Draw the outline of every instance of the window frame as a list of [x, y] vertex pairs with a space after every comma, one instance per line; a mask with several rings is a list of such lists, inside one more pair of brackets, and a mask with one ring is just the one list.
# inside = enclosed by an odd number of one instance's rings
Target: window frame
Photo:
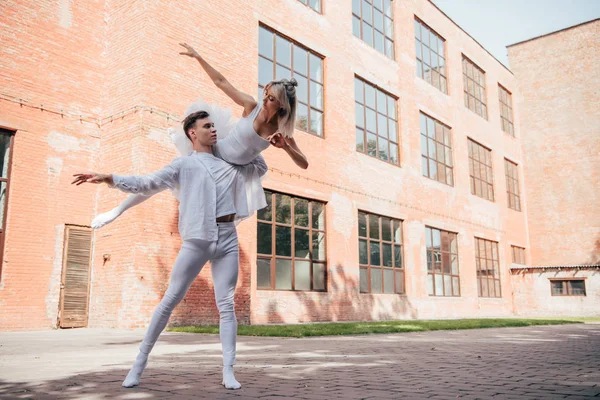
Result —
[[[262, 101], [264, 88], [260, 81], [260, 62], [261, 58], [272, 64], [271, 81], [277, 79], [277, 66], [290, 70], [290, 77], [294, 77], [295, 73], [307, 80], [306, 91], [307, 102], [305, 103], [299, 99], [298, 92], [301, 82], [297, 82], [299, 86], [296, 89], [297, 98], [296, 119], [294, 129], [314, 136], [325, 140], [325, 117], [326, 113], [325, 104], [325, 57], [299, 42], [264, 24], [259, 23], [258, 48], [258, 94], [257, 101]], [[290, 65], [289, 67], [277, 61], [277, 36], [290, 43]], [[269, 32], [272, 36], [271, 49], [273, 53], [271, 59], [261, 53], [260, 48], [260, 33], [261, 29]], [[294, 46], [299, 48], [307, 53], [306, 74], [297, 71], [294, 61]], [[311, 105], [311, 82], [322, 87], [321, 97], [322, 105], [320, 109], [317, 105]], [[321, 64], [321, 81], [317, 81], [311, 77], [311, 55], [319, 59]], [[320, 125], [321, 135], [312, 131], [311, 112], [321, 113], [321, 118]], [[301, 105], [307, 108], [306, 130], [298, 126], [298, 110]]]
[[[478, 289], [478, 298], [502, 298], [502, 291], [501, 276], [499, 256], [499, 244], [498, 242], [479, 237], [475, 237], [474, 243], [475, 253], [475, 259]], [[489, 275], [485, 276], [480, 275], [480, 272], [484, 271], [483, 266], [484, 262], [488, 267], [491, 262], [494, 273], [494, 275], [490, 277]], [[483, 281], [486, 280], [487, 290], [487, 295], [484, 295], [483, 286]], [[490, 295], [490, 289], [493, 286], [494, 295]], [[482, 244], [483, 244], [484, 253], [482, 257], [481, 250]], [[490, 251], [491, 258], [488, 257], [488, 251]], [[490, 280], [494, 284], [490, 287], [490, 282]], [[495, 258], [494, 255], [494, 249], [495, 251]]]
[[[512, 93], [502, 85], [498, 82], [498, 92], [500, 112], [501, 126], [502, 130], [506, 133], [515, 138], [514, 125], [514, 117], [513, 110]], [[507, 101], [503, 101], [503, 95]], [[507, 126], [508, 130], [504, 128]]]
[[[354, 80], [354, 90], [355, 96], [354, 100], [355, 106], [355, 151], [394, 166], [401, 167], [400, 152], [401, 154], [400, 141], [398, 106], [398, 98], [380, 87], [371, 83], [356, 74]], [[374, 112], [375, 116], [375, 132], [370, 131], [367, 126], [367, 114], [368, 110]], [[387, 152], [388, 156], [387, 160], [383, 159], [379, 157], [380, 151], [380, 138], [387, 141]], [[374, 93], [375, 104], [373, 108], [367, 104], [367, 86], [373, 87]], [[376, 144], [375, 155], [369, 154], [369, 133], [374, 134], [376, 139]], [[386, 138], [380, 135], [379, 122], [379, 116], [385, 117], [387, 125], [386, 130]], [[386, 101], [385, 110], [385, 114], [381, 113], [378, 106], [378, 93], [385, 97]], [[393, 121], [395, 128], [396, 140], [395, 142], [390, 139], [389, 121]], [[362, 130], [363, 151], [358, 150], [358, 144], [356, 140], [359, 130]], [[356, 97], [357, 89], [357, 82], [360, 82], [362, 86], [362, 102]], [[391, 162], [391, 149], [394, 144], [396, 147], [396, 157], [397, 163]], [[356, 113], [358, 107], [362, 107], [362, 121], [363, 127], [359, 126], [358, 116]], [[391, 117], [389, 113], [390, 109], [389, 102], [391, 98], [394, 102], [393, 107], [394, 114]]]
[[[468, 57], [462, 54], [463, 89], [465, 107], [486, 120], [489, 120], [487, 95], [486, 72]], [[483, 96], [479, 90], [479, 99], [475, 94], [475, 84], [480, 89], [483, 89]], [[481, 75], [477, 81], [475, 79], [475, 74], [474, 69], [476, 69]], [[481, 112], [477, 111], [478, 102], [480, 107]], [[472, 93], [469, 91], [469, 87], [473, 88]], [[469, 76], [469, 70], [472, 69], [471, 76]], [[471, 102], [474, 105], [471, 107]]]
[[320, 14], [323, 15], [322, 8], [323, 8], [323, 4], [322, 4], [324, 0], [317, 0], [319, 5], [319, 9], [318, 10], [312, 6], [310, 4], [310, 0], [297, 0], [307, 7]]
[[[271, 230], [271, 254], [259, 253], [259, 240], [257, 238], [256, 256], [257, 290], [264, 291], [309, 292], [328, 292], [327, 225], [327, 203], [322, 201], [270, 190], [264, 190], [271, 209], [271, 221], [261, 219], [261, 209], [257, 213], [257, 221], [256, 230], [258, 238], [260, 224], [269, 225]], [[287, 260], [291, 261], [291, 289], [277, 288], [276, 272], [277, 264], [277, 259]], [[310, 274], [310, 289], [295, 289], [296, 279], [295, 271], [296, 267], [295, 261], [308, 261]], [[290, 227], [290, 256], [277, 255], [277, 236], [276, 231], [277, 227]], [[295, 257], [295, 236], [298, 229], [308, 232], [309, 258]], [[290, 197], [290, 223], [277, 222], [276, 215], [277, 196]], [[308, 223], [306, 227], [295, 224], [295, 200], [302, 200], [307, 202]], [[259, 287], [258, 267], [260, 259], [269, 260], [270, 266], [270, 287]], [[313, 212], [312, 203], [319, 203], [322, 207], [324, 229], [313, 228]], [[314, 257], [313, 238], [318, 237], [319, 233], [323, 235], [324, 259], [318, 259]], [[323, 265], [323, 289], [314, 289], [315, 285], [314, 271], [315, 265]]]
[[[448, 73], [446, 51], [446, 40], [428, 25], [415, 15], [414, 20], [415, 58], [417, 63], [416, 75], [437, 89], [448, 96]], [[441, 41], [443, 48], [443, 54], [439, 55], [439, 47], [434, 51], [431, 47], [431, 40], [428, 39], [429, 44], [425, 44], [423, 40], [423, 28], [426, 28], [429, 32], [429, 36], [434, 35], [438, 41]], [[429, 64], [424, 61], [423, 52], [424, 48], [427, 48], [430, 53], [434, 53], [438, 58], [437, 69], [436, 71], [432, 65], [431, 56]], [[424, 64], [429, 66], [431, 71], [429, 80], [425, 78]], [[438, 74], [438, 85], [436, 86], [433, 79], [433, 70]], [[439, 59], [443, 60], [443, 66], [440, 66]], [[420, 44], [420, 58], [417, 49]], [[418, 27], [419, 37], [417, 37], [417, 25]], [[442, 80], [442, 76], [444, 81], [443, 85], [441, 84]], [[443, 67], [444, 73], [441, 72]]]
[[[494, 174], [492, 150], [467, 136], [468, 146], [469, 172], [470, 190], [471, 194], [486, 200], [493, 202], [495, 202]], [[481, 149], [483, 149], [486, 158], [485, 163], [481, 163]], [[481, 177], [483, 164], [486, 176], [485, 181]], [[475, 176], [475, 164], [476, 162], [479, 172], [479, 176]], [[477, 194], [477, 181], [479, 181], [481, 195]], [[486, 185], [486, 197], [483, 196], [483, 188], [484, 182]], [[474, 145], [478, 146], [477, 149], [477, 159], [475, 159]], [[492, 175], [489, 182], [488, 180], [488, 174]], [[489, 166], [488, 163], [488, 155], [489, 157]]]
[[[440, 121], [421, 111], [419, 116], [421, 157], [421, 164], [422, 176], [446, 185], [454, 188], [454, 167], [452, 143], [452, 128], [446, 125]], [[429, 148], [431, 140], [434, 142], [435, 150], [435, 158], [431, 158]], [[431, 164], [433, 161], [436, 166], [435, 178], [431, 176]], [[428, 135], [430, 127], [429, 120], [433, 121], [433, 136]], [[444, 153], [444, 161], [439, 161], [440, 145]], [[449, 149], [450, 159], [450, 164], [447, 163], [446, 156], [446, 149]], [[444, 171], [444, 180], [442, 181], [439, 173], [441, 167]], [[442, 138], [440, 142], [438, 135], [438, 125], [440, 125]], [[423, 154], [423, 140], [425, 140], [426, 154]], [[425, 134], [423, 131], [423, 117], [425, 122]], [[448, 183], [448, 169], [450, 172], [450, 183]], [[422, 170], [425, 168], [424, 159], [426, 160], [426, 165], [427, 171]], [[446, 145], [446, 137], [448, 143]]]
[[[394, 38], [396, 32], [396, 28], [394, 24], [394, 0], [379, 0], [382, 8], [380, 9], [374, 4], [377, 0], [353, 0], [352, 9], [352, 24], [354, 24], [354, 20], [358, 18], [360, 36], [356, 36], [353, 25], [352, 29], [353, 35], [359, 39], [367, 45], [386, 57], [394, 61], [396, 60], [396, 42]], [[364, 24], [371, 26], [372, 36], [372, 44], [364, 40]], [[372, 22], [370, 23], [363, 19], [364, 14], [363, 9], [363, 4], [370, 4], [370, 13]], [[375, 32], [382, 34], [383, 40], [383, 50], [381, 51], [377, 49], [375, 42]], [[375, 27], [375, 10], [382, 13], [382, 28], [380, 30]], [[386, 18], [391, 19], [391, 36], [387, 36], [386, 30]], [[391, 41], [391, 56], [386, 53], [386, 40]], [[385, 14], [385, 3], [389, 1], [390, 5], [390, 15]], [[356, 1], [359, 3], [360, 11], [360, 15], [356, 15], [354, 4]]]
[[[425, 225], [425, 232], [426, 238], [425, 242], [426, 258], [426, 283], [427, 293], [429, 297], [461, 297], [460, 270], [460, 266], [458, 248], [458, 233], [445, 230]], [[436, 251], [434, 245], [434, 231], [440, 231], [439, 263], [437, 260]], [[438, 294], [436, 288], [436, 276], [441, 274], [442, 289], [442, 293]], [[448, 260], [450, 273], [444, 273], [444, 253]], [[449, 276], [451, 287], [449, 295], [446, 292], [445, 277]], [[448, 250], [443, 250], [444, 238], [443, 240], [444, 232], [448, 238]], [[455, 257], [457, 271], [456, 275], [452, 273], [452, 262], [454, 256]], [[454, 236], [454, 240], [456, 244], [456, 251], [452, 252], [452, 239], [450, 235]], [[432, 283], [433, 293], [429, 293], [429, 279], [430, 275]], [[457, 294], [454, 294], [454, 278], [458, 283]], [[440, 264], [439, 272], [436, 271], [435, 264]], [[427, 236], [429, 230], [431, 235], [428, 240]], [[427, 245], [429, 239], [431, 246]]]
[[[507, 203], [508, 208], [522, 213], [521, 202], [521, 195], [519, 183], [518, 164], [513, 162], [505, 157], [505, 177], [506, 181]], [[516, 193], [515, 193], [510, 189], [516, 189]]]
[[0, 135], [5, 135], [9, 137], [9, 143], [8, 148], [9, 158], [7, 164], [6, 178], [0, 177], [0, 182], [5, 182], [6, 184], [2, 224], [0, 226], [0, 282], [2, 282], [3, 275], [4, 255], [7, 225], [8, 211], [10, 189], [11, 183], [12, 167], [14, 155], [14, 146], [16, 131], [0, 127]]
[[[526, 255], [525, 253], [526, 249], [522, 247], [514, 245], [511, 245], [512, 263], [515, 264], [522, 265], [526, 265]], [[518, 262], [521, 260], [521, 256], [522, 256], [522, 261], [524, 262]]]
[[[403, 225], [403, 220], [358, 209], [357, 223], [358, 237], [358, 253], [359, 257], [358, 261], [359, 271], [359, 294], [367, 294], [371, 295], [375, 294], [390, 295], [406, 295], [406, 275], [403, 238], [404, 240]], [[381, 292], [373, 292], [371, 274], [372, 269], [381, 270]], [[371, 241], [379, 244], [380, 265], [371, 265]], [[384, 254], [383, 249], [384, 244], [391, 245], [391, 267], [383, 265]], [[385, 271], [392, 271], [393, 281], [393, 287], [391, 292], [385, 292]], [[377, 217], [378, 221], [378, 238], [371, 238], [370, 231], [371, 227], [370, 220], [371, 217]], [[383, 240], [383, 219], [388, 219], [390, 224], [391, 240]], [[361, 240], [366, 241], [367, 249], [367, 264], [361, 263], [360, 250], [360, 246]], [[360, 275], [362, 270], [366, 270], [368, 291], [365, 292], [361, 291], [360, 282]], [[366, 231], [365, 236], [361, 236], [360, 227], [360, 218], [361, 214], [366, 215]], [[394, 248], [397, 246], [401, 248], [399, 253], [400, 263], [399, 267], [395, 266], [396, 261]], [[394, 227], [397, 222], [400, 234], [399, 242], [395, 242], [394, 231]], [[402, 282], [398, 282], [398, 276], [400, 274]]]
[[[586, 279], [585, 276], [581, 278], [549, 278], [550, 286], [551, 296], [556, 297], [587, 297], [587, 291], [585, 283]], [[583, 294], [571, 294], [572, 289], [570, 283], [573, 281], [581, 281], [583, 284]], [[566, 293], [562, 294], [555, 294], [553, 288], [553, 282], [564, 282], [564, 288], [566, 289]]]

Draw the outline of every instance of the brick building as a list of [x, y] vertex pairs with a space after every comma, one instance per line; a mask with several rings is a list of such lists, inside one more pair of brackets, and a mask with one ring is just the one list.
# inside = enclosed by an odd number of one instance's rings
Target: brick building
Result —
[[[513, 316], [519, 309], [513, 297], [513, 262], [535, 266], [528, 230], [532, 226], [523, 168], [526, 132], [520, 122], [524, 107], [514, 75], [429, 1], [266, 0], [193, 3], [119, 0], [74, 3], [61, 0], [35, 5], [14, 0], [0, 4], [3, 27], [0, 66], [0, 121], [3, 159], [0, 294], [0, 329], [8, 330], [79, 326], [127, 328], [145, 326], [167, 286], [170, 269], [181, 243], [177, 231], [177, 204], [169, 192], [159, 194], [98, 231], [89, 230], [91, 218], [123, 201], [125, 194], [100, 186], [71, 187], [71, 174], [85, 170], [143, 174], [162, 167], [176, 155], [165, 129], [177, 123], [184, 108], [198, 97], [230, 107], [238, 117], [242, 111], [217, 90], [197, 64], [178, 55], [182, 40], [193, 45], [240, 90], [256, 94], [269, 79], [293, 76], [298, 80], [299, 116], [295, 138], [309, 159], [310, 168], [300, 171], [283, 152], [271, 147], [264, 154], [271, 169], [264, 184], [272, 206], [240, 224], [240, 275], [236, 296], [236, 310], [240, 323], [251, 323]], [[171, 318], [173, 324], [208, 324], [218, 320], [207, 266]], [[533, 295], [518, 277], [517, 288]]]
[[521, 142], [524, 158], [524, 172], [531, 259], [527, 266], [512, 266], [516, 313], [520, 315], [600, 315], [600, 150], [600, 74], [596, 65], [600, 55], [600, 18], [588, 22], [509, 46], [509, 61], [518, 83], [518, 94], [515, 103], [520, 112]]

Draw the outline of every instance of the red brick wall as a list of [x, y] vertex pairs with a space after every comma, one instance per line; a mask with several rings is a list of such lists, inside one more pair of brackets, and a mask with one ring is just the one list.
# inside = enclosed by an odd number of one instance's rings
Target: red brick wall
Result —
[[516, 106], [520, 110], [524, 159], [532, 265], [547, 265], [600, 264], [600, 215], [598, 208], [600, 197], [600, 114], [599, 101], [600, 74], [596, 63], [600, 55], [598, 44], [600, 38], [600, 20], [579, 26], [509, 47], [509, 60], [518, 82], [520, 94], [516, 98]]

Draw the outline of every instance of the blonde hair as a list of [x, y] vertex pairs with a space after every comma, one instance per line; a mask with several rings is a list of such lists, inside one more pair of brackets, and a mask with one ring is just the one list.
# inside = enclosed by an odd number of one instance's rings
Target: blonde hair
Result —
[[272, 81], [265, 86], [265, 90], [270, 89], [273, 95], [279, 102], [282, 108], [279, 112], [278, 117], [278, 129], [281, 134], [286, 137], [292, 137], [295, 127], [296, 110], [297, 106], [296, 93], [296, 87], [299, 85], [293, 77], [291, 80], [284, 79], [277, 81]]

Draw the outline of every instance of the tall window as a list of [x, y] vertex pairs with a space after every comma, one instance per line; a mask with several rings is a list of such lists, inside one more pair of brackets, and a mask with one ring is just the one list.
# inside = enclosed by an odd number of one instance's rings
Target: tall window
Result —
[[370, 84], [358, 78], [355, 78], [355, 108], [356, 130], [356, 147], [357, 151], [367, 154], [393, 164], [398, 164], [398, 141], [396, 107], [396, 99]]
[[425, 114], [421, 113], [420, 118], [421, 147], [422, 155], [422, 171], [423, 175], [430, 178], [449, 185], [453, 187], [453, 167], [450, 128]]
[[469, 163], [470, 179], [471, 193], [479, 197], [492, 201], [494, 201], [493, 178], [493, 171], [492, 166], [491, 151], [470, 139], [468, 139], [468, 147]]
[[500, 85], [499, 84], [498, 90], [499, 94], [499, 98], [501, 118], [502, 130], [507, 133], [514, 137], [513, 115], [512, 104], [512, 95], [510, 92]]
[[551, 290], [552, 296], [586, 296], [585, 284], [585, 280], [581, 279], [551, 279]]
[[291, 41], [260, 25], [259, 30], [259, 60], [258, 67], [259, 73], [258, 96], [259, 102], [262, 98], [264, 86], [273, 80], [288, 79], [293, 77], [299, 82], [296, 91], [297, 98], [296, 123], [296, 128], [323, 137], [323, 59], [303, 46]]
[[505, 159], [505, 168], [507, 191], [508, 207], [517, 211], [521, 211], [519, 190], [518, 169], [517, 164]]
[[8, 196], [10, 181], [10, 160], [12, 149], [14, 134], [14, 132], [12, 132], [0, 129], [0, 281], [2, 276], [2, 270], [6, 229], [7, 210], [8, 200]]
[[402, 236], [401, 221], [399, 220], [368, 213], [359, 212], [358, 216], [359, 234], [360, 293], [396, 293], [401, 294], [405, 293], [404, 278], [404, 270], [402, 258]]
[[415, 32], [415, 47], [417, 63], [417, 75], [444, 93], [447, 93], [446, 60], [445, 62], [445, 40], [421, 21], [415, 18], [414, 24]]
[[265, 191], [268, 206], [257, 213], [258, 220], [257, 227], [257, 288], [264, 289], [307, 291], [326, 291], [326, 257], [325, 204], [321, 202]]
[[485, 75], [485, 72], [470, 60], [463, 55], [462, 59], [464, 84], [464, 101], [466, 107], [487, 120], [487, 111]]
[[475, 238], [475, 254], [478, 285], [478, 297], [501, 297], [500, 273], [499, 269], [498, 244], [499, 243], [479, 238]]
[[512, 262], [515, 264], [519, 264], [524, 265], [526, 264], [525, 253], [525, 249], [520, 247], [515, 246], [511, 246], [512, 250]]
[[308, 6], [318, 12], [321, 13], [321, 0], [298, 0], [302, 3]]
[[459, 267], [458, 263], [457, 234], [429, 227], [426, 227], [426, 237], [427, 269], [428, 273], [427, 280], [428, 294], [432, 296], [460, 296]]
[[353, 34], [388, 57], [394, 60], [394, 45], [392, 0], [352, 0], [353, 22]]

